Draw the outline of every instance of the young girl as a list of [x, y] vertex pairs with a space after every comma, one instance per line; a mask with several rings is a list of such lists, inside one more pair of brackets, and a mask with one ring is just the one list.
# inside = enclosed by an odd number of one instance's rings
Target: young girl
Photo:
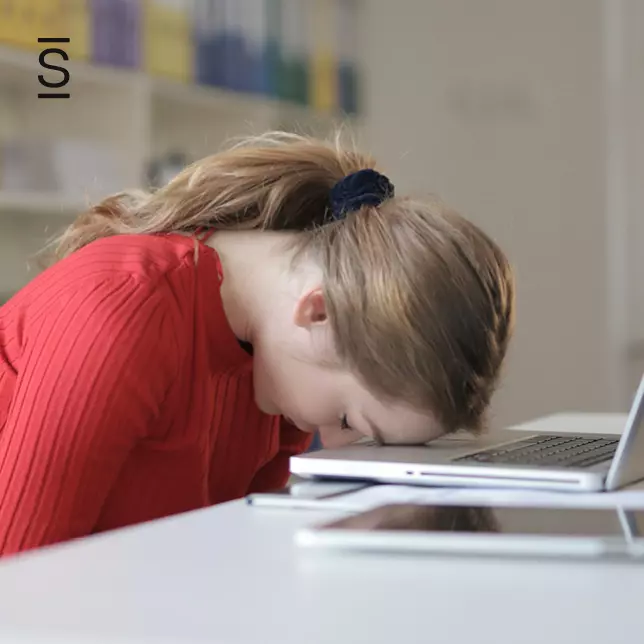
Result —
[[371, 158], [315, 140], [282, 133], [257, 138], [191, 165], [165, 187], [152, 194], [122, 194], [107, 199], [77, 219], [57, 243], [57, 261], [0, 309], [0, 554], [11, 553], [198, 508], [286, 484], [289, 457], [306, 449], [316, 429], [328, 445], [349, 442], [366, 435], [384, 443], [423, 443], [458, 428], [480, 429], [510, 338], [513, 319], [513, 277], [505, 255], [479, 229], [437, 201], [417, 201], [396, 195], [391, 181], [374, 170]]

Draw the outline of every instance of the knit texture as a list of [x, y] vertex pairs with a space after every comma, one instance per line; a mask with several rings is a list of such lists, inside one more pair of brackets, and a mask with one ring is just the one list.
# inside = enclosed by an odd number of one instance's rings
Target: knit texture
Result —
[[252, 358], [240, 346], [227, 321], [220, 296], [221, 266], [214, 249], [182, 235], [150, 236], [117, 236], [94, 242], [46, 270], [0, 309], [0, 556], [195, 509], [237, 498], [250, 492], [283, 486], [288, 478], [288, 458], [307, 449], [311, 438], [276, 417], [261, 413], [253, 401]]

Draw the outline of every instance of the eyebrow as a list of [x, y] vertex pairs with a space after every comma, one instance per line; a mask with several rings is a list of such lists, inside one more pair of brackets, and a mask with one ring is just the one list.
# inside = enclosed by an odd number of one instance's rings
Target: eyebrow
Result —
[[375, 441], [379, 446], [385, 445], [385, 440], [384, 442], [383, 434], [379, 427], [369, 418], [366, 418], [367, 422], [369, 425]]

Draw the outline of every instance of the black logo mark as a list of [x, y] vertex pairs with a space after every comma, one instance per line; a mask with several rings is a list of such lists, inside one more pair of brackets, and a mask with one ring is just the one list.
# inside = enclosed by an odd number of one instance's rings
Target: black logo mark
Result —
[[[68, 54], [62, 49], [58, 47], [49, 47], [40, 51], [39, 58], [40, 66], [47, 69], [56, 71], [62, 74], [62, 79], [54, 82], [46, 80], [43, 74], [38, 74], [38, 79], [41, 85], [48, 88], [60, 89], [66, 86], [70, 80], [70, 74], [68, 70], [58, 64], [50, 64], [46, 59], [48, 55], [55, 54], [61, 57], [65, 61], [69, 60]], [[66, 92], [44, 92], [38, 94], [38, 98], [70, 98], [70, 93]], [[71, 38], [38, 38], [38, 43], [69, 43]]]

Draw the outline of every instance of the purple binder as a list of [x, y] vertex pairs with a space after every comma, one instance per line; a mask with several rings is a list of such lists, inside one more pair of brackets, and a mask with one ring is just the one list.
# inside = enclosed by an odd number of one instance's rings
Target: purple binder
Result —
[[93, 60], [98, 63], [123, 67], [139, 67], [141, 58], [141, 0], [91, 0], [91, 17], [93, 52]]

